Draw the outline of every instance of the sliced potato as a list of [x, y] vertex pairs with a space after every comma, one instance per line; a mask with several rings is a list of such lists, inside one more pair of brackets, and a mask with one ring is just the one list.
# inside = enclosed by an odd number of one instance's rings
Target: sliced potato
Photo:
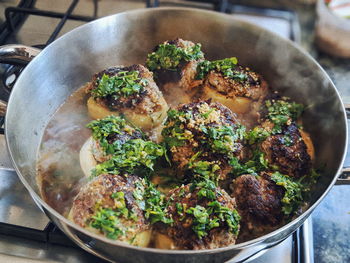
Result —
[[207, 85], [202, 88], [204, 89], [203, 90], [202, 99], [212, 99], [213, 102], [218, 102], [224, 105], [230, 109], [232, 111], [236, 113], [241, 114], [245, 113], [249, 111], [252, 103], [252, 100], [248, 98], [242, 97], [229, 97], [225, 95], [218, 92]]
[[135, 109], [122, 109], [121, 112], [116, 111], [112, 111], [105, 106], [96, 102], [91, 96], [87, 102], [88, 111], [91, 118], [96, 119], [102, 119], [108, 116], [113, 115], [118, 116], [122, 114], [124, 115], [126, 119], [134, 125], [140, 128], [145, 130], [149, 130], [161, 124], [167, 115], [168, 106], [164, 98], [160, 98], [159, 104], [160, 104], [159, 110], [150, 113], [144, 112], [140, 113]]
[[161, 249], [176, 249], [176, 247], [172, 239], [165, 235], [164, 234], [156, 233], [155, 236], [155, 247]]
[[119, 116], [119, 113], [114, 111], [109, 110], [108, 108], [103, 105], [99, 104], [91, 97], [90, 97], [87, 102], [88, 111], [91, 118], [94, 119], [102, 119], [110, 115], [114, 115]]
[[147, 247], [149, 245], [152, 235], [152, 230], [147, 230], [137, 234], [130, 244], [133, 245], [141, 247]]

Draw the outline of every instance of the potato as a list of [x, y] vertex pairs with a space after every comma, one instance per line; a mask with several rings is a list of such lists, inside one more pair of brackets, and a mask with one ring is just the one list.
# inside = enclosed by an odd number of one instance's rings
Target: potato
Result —
[[155, 248], [164, 249], [176, 249], [176, 247], [172, 239], [165, 235], [164, 234], [156, 233], [155, 236]]
[[[96, 101], [91, 97], [90, 97], [87, 102], [88, 111], [91, 118], [96, 119], [101, 119], [106, 117], [110, 115], [124, 115], [127, 120], [134, 125], [144, 130], [149, 130], [161, 124], [167, 115], [168, 107], [166, 102], [162, 96], [159, 100], [160, 106], [158, 110], [151, 112], [152, 111], [147, 112], [138, 110], [134, 108], [129, 109], [125, 108], [120, 111], [112, 111], [105, 106], [101, 104]], [[144, 103], [140, 103], [139, 106], [142, 107]]]
[[229, 97], [218, 92], [214, 89], [206, 85], [206, 86], [203, 87], [203, 93], [201, 97], [203, 99], [212, 99], [213, 102], [218, 102], [224, 105], [229, 108], [229, 109], [235, 113], [241, 114], [245, 113], [249, 111], [252, 103], [252, 100], [248, 98], [242, 97]]

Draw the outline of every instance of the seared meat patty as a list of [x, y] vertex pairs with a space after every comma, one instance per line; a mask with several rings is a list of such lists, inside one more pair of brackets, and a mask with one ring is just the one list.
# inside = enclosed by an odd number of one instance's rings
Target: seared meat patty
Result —
[[[310, 173], [312, 166], [311, 158], [308, 152], [308, 148], [295, 122], [286, 124], [282, 128], [282, 132], [271, 135], [266, 138], [260, 145], [260, 150], [264, 153], [270, 164], [276, 166], [278, 170], [282, 173], [295, 178], [299, 178]], [[268, 127], [272, 122], [266, 121], [262, 126]]]
[[231, 169], [228, 162], [232, 156], [240, 156], [242, 148], [241, 140], [243, 139], [244, 127], [238, 123], [233, 113], [227, 108], [219, 103], [214, 103], [209, 100], [193, 103], [180, 105], [177, 109], [170, 110], [162, 134], [166, 145], [170, 151], [170, 156], [172, 161], [178, 168], [180, 176], [184, 175], [183, 171], [189, 170], [202, 176], [204, 175], [203, 169], [212, 171], [210, 172], [216, 176], [211, 180], [223, 180]]
[[165, 94], [172, 93], [170, 89], [174, 88], [173, 82], [175, 84], [186, 92], [190, 92], [192, 88], [199, 85], [202, 81], [195, 80], [196, 73], [198, 63], [204, 59], [204, 55], [200, 49], [202, 45], [193, 43], [193, 42], [178, 38], [174, 40], [166, 41], [156, 47], [153, 53], [149, 54], [146, 62], [146, 66], [155, 73], [155, 78], [157, 83]]
[[268, 86], [261, 76], [248, 68], [237, 64], [236, 58], [231, 58], [222, 60], [207, 62], [209, 66], [199, 64], [199, 68], [208, 67], [205, 72], [201, 74], [204, 79], [200, 97], [204, 99], [212, 98], [215, 101], [222, 103], [236, 113], [244, 113], [248, 111], [252, 108], [256, 108], [256, 104], [260, 105], [262, 100], [264, 99], [268, 91]]
[[142, 210], [134, 198], [134, 192], [136, 189], [136, 183], [142, 180], [138, 177], [133, 175], [122, 176], [116, 175], [104, 174], [97, 177], [82, 188], [74, 200], [69, 217], [74, 222], [80, 226], [94, 232], [104, 235], [109, 238], [140, 246], [147, 246], [150, 239], [150, 226], [145, 218]]
[[143, 136], [142, 132], [138, 129], [131, 126], [123, 118], [112, 115], [100, 120], [93, 121], [87, 125], [92, 131], [93, 134], [91, 142], [91, 152], [97, 162], [103, 162], [109, 160], [114, 152], [127, 142], [134, 139], [142, 138]]
[[167, 104], [153, 79], [153, 73], [143, 66], [138, 64], [127, 67], [112, 67], [102, 71], [94, 75], [92, 81], [86, 85], [87, 91], [91, 96], [88, 102], [88, 110], [92, 118], [96, 119], [100, 119], [112, 114], [118, 115], [123, 114], [132, 123], [139, 127], [147, 130], [160, 124], [166, 116], [166, 112], [168, 108]]
[[[167, 244], [167, 248], [180, 249], [211, 249], [228, 246], [235, 243], [239, 230], [239, 222], [240, 218], [236, 210], [236, 205], [235, 200], [228, 195], [225, 191], [219, 188], [205, 186], [201, 185], [190, 184], [184, 185], [169, 192], [167, 196], [168, 205], [165, 210], [168, 217], [172, 218], [173, 223], [169, 225], [159, 224], [158, 229], [162, 235], [158, 235], [156, 239], [156, 245], [165, 248], [163, 244]], [[207, 196], [202, 195], [205, 192]]]
[[283, 217], [281, 201], [284, 195], [285, 190], [270, 179], [270, 175], [266, 173], [263, 173], [259, 176], [255, 176], [248, 174], [242, 175], [235, 179], [230, 187], [232, 192], [231, 196], [235, 198], [237, 203], [237, 209], [241, 217], [241, 230], [240, 241], [245, 241], [246, 237], [250, 238], [262, 235], [270, 230], [280, 224]]

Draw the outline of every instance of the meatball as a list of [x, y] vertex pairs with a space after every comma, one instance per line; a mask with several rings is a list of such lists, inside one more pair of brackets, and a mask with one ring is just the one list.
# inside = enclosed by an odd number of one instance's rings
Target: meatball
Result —
[[96, 167], [97, 164], [110, 160], [116, 149], [120, 149], [122, 145], [131, 140], [135, 139], [142, 138], [143, 135], [141, 131], [127, 124], [126, 120], [118, 116], [111, 115], [103, 119], [90, 122], [87, 126], [92, 130], [93, 136], [88, 139], [81, 148], [79, 158], [80, 156], [80, 164], [83, 171], [86, 176], [91, 176], [91, 170]]
[[[271, 165], [276, 167], [280, 172], [294, 178], [299, 178], [310, 173], [312, 166], [311, 157], [309, 153], [314, 150], [309, 150], [312, 145], [311, 140], [308, 141], [309, 147], [306, 144], [296, 123], [292, 122], [283, 126], [281, 132], [268, 136], [260, 145], [260, 149], [265, 155]], [[271, 124], [268, 120], [261, 126], [265, 127]], [[308, 138], [305, 132], [304, 134], [304, 138]]]
[[[166, 41], [162, 44], [158, 45], [152, 53], [147, 56], [146, 66], [155, 73], [155, 78], [157, 83], [160, 87], [164, 94], [173, 100], [177, 100], [178, 103], [183, 102], [188, 102], [185, 98], [192, 93], [193, 88], [198, 86], [203, 81], [194, 79], [197, 73], [197, 66], [199, 62], [203, 60], [204, 56], [203, 52], [200, 50], [201, 46], [200, 44], [196, 44], [192, 42], [178, 38], [170, 41]], [[173, 96], [175, 89], [178, 94], [180, 89], [182, 91], [184, 96]]]
[[223, 180], [231, 169], [229, 161], [233, 156], [240, 157], [242, 154], [242, 143], [243, 135], [245, 130], [243, 126], [239, 124], [234, 115], [229, 109], [219, 103], [214, 103], [209, 100], [180, 105], [177, 109], [168, 111], [168, 117], [165, 123], [165, 127], [162, 132], [165, 143], [170, 152], [170, 157], [172, 161], [178, 168], [180, 177], [184, 175], [184, 171], [189, 170], [203, 176], [208, 172], [212, 175], [215, 174], [215, 178], [209, 178], [213, 180]]
[[236, 204], [234, 198], [231, 198], [224, 190], [210, 186], [201, 185], [201, 183], [197, 185], [193, 184], [184, 185], [169, 192], [167, 196], [168, 205], [165, 210], [168, 217], [172, 218], [173, 223], [169, 225], [162, 224], [158, 225], [158, 231], [159, 233], [156, 237], [156, 246], [161, 248], [184, 249], [192, 249], [196, 250], [203, 249], [211, 249], [228, 246], [235, 243], [239, 230], [239, 223], [240, 217], [236, 210]]
[[141, 65], [133, 65], [128, 67], [112, 67], [102, 71], [94, 75], [92, 81], [86, 85], [87, 91], [91, 96], [88, 100], [87, 105], [90, 116], [94, 119], [100, 119], [112, 114], [117, 115], [123, 114], [126, 119], [135, 125], [143, 129], [148, 130], [160, 125], [166, 116], [168, 106], [161, 92], [153, 79], [153, 73]]
[[270, 179], [270, 175], [263, 173], [259, 176], [255, 176], [248, 174], [242, 175], [236, 178], [230, 187], [232, 191], [231, 196], [235, 198], [237, 203], [237, 209], [241, 217], [241, 230], [240, 241], [246, 241], [247, 238], [258, 237], [268, 232], [281, 223], [283, 218], [282, 205], [281, 201], [284, 195], [285, 190]]
[[[249, 111], [253, 108], [257, 108], [257, 105], [261, 105], [263, 98], [267, 95], [268, 89], [267, 83], [263, 80], [261, 76], [248, 68], [237, 64], [236, 58], [229, 58], [222, 60], [207, 62], [208, 72], [203, 73], [204, 80], [200, 94], [201, 99], [212, 99], [223, 104], [236, 113], [245, 113]], [[200, 68], [206, 66], [199, 64]]]
[[135, 139], [142, 138], [143, 136], [142, 132], [138, 129], [133, 127], [126, 122], [126, 120], [121, 117], [111, 115], [103, 119], [90, 122], [87, 126], [92, 130], [93, 135], [91, 151], [95, 159], [99, 162], [103, 162], [110, 159], [111, 155], [124, 144], [129, 141]]
[[74, 223], [93, 232], [103, 235], [109, 238], [125, 242], [139, 246], [147, 246], [150, 240], [151, 233], [151, 229], [150, 225], [144, 216], [143, 211], [134, 197], [134, 192], [137, 187], [137, 183], [142, 179], [133, 175], [122, 176], [116, 175], [104, 174], [97, 177], [82, 188], [74, 200], [69, 217]]

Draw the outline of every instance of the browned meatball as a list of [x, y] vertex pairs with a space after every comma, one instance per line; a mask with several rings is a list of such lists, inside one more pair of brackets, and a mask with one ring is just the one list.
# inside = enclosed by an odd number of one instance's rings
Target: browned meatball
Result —
[[[262, 100], [266, 97], [268, 90], [268, 86], [265, 80], [258, 74], [247, 68], [232, 62], [233, 58], [210, 62], [217, 65], [205, 75], [201, 91], [200, 97], [204, 99], [212, 98], [215, 101], [222, 103], [236, 113], [245, 113], [254, 108], [260, 107]], [[226, 63], [225, 67], [230, 67], [230, 76], [225, 75], [225, 69], [221, 69], [220, 63]]]
[[[153, 53], [149, 54], [146, 64], [149, 69], [155, 73], [155, 78], [157, 83], [166, 97], [169, 96], [170, 101], [176, 100], [178, 102], [187, 102], [186, 94], [191, 93], [192, 89], [202, 83], [201, 79], [196, 81], [195, 77], [197, 72], [197, 66], [199, 62], [203, 60], [204, 56], [200, 49], [202, 45], [193, 43], [193, 42], [177, 38], [178, 39], [166, 41], [156, 47]], [[173, 96], [175, 91], [179, 96]], [[179, 91], [182, 91], [183, 96], [181, 96]]]
[[245, 239], [259, 236], [269, 231], [280, 223], [283, 217], [281, 201], [284, 195], [285, 190], [270, 179], [270, 175], [263, 173], [259, 176], [255, 176], [247, 174], [240, 176], [234, 180], [231, 186], [232, 193], [231, 195], [236, 199], [238, 212], [241, 216], [241, 230], [240, 241], [245, 241]]
[[141, 184], [141, 179], [133, 175], [120, 176], [118, 175], [104, 174], [97, 177], [82, 188], [74, 200], [69, 217], [74, 222], [80, 226], [94, 232], [104, 235], [109, 238], [118, 240], [141, 246], [147, 246], [150, 238], [150, 225], [144, 216], [143, 211], [134, 197], [134, 192], [137, 187], [137, 183]]
[[222, 94], [232, 98], [239, 97], [243, 97], [250, 98], [254, 100], [257, 100], [263, 96], [266, 96], [267, 92], [267, 83], [263, 80], [261, 76], [247, 68], [238, 65], [235, 69], [237, 72], [237, 74], [241, 74], [246, 76], [246, 80], [241, 80], [230, 78], [224, 77], [222, 73], [214, 70], [209, 73], [205, 81], [205, 85], [207, 85], [214, 89], [218, 92]]
[[[239, 230], [239, 216], [236, 210], [236, 204], [234, 198], [232, 198], [223, 190], [219, 188], [213, 188], [197, 185], [190, 184], [184, 185], [176, 189], [169, 192], [167, 196], [168, 205], [166, 209], [166, 215], [174, 221], [170, 226], [162, 225], [158, 226], [159, 232], [164, 235], [157, 238], [156, 243], [163, 247], [166, 241], [162, 244], [162, 238], [166, 237], [171, 240], [168, 243], [168, 248], [179, 249], [212, 249], [231, 245], [235, 243]], [[204, 191], [206, 191], [206, 196], [202, 196]]]
[[124, 144], [130, 140], [142, 138], [143, 136], [142, 132], [138, 129], [133, 127], [127, 123], [125, 119], [112, 115], [100, 120], [95, 120], [89, 123], [87, 127], [89, 127], [92, 131], [92, 138], [89, 138], [87, 142], [91, 145], [87, 149], [88, 153], [84, 154], [92, 154], [94, 158], [97, 162], [103, 162], [109, 160], [114, 153], [113, 147], [120, 148]]
[[226, 175], [231, 169], [228, 162], [232, 156], [240, 156], [242, 148], [241, 140], [243, 139], [244, 127], [239, 124], [234, 115], [229, 109], [219, 103], [212, 103], [210, 100], [193, 103], [180, 105], [176, 110], [170, 110], [168, 113], [168, 118], [162, 133], [165, 142], [170, 152], [171, 159], [178, 168], [182, 177], [183, 171], [189, 169], [198, 171], [200, 166], [206, 165], [209, 170], [214, 169], [218, 178], [210, 178], [213, 179], [225, 179]]
[[[295, 178], [299, 178], [310, 173], [312, 166], [311, 158], [308, 152], [308, 148], [297, 126], [294, 122], [290, 122], [283, 126], [281, 133], [274, 134], [268, 137], [261, 143], [260, 148], [265, 155], [271, 165], [275, 166], [282, 173]], [[269, 121], [268, 121], [262, 124], [267, 128]]]
[[162, 94], [153, 79], [153, 73], [143, 66], [138, 64], [127, 67], [122, 66], [109, 68], [94, 75], [91, 82], [86, 85], [87, 91], [91, 96], [87, 103], [90, 116], [95, 119], [100, 119], [113, 114], [117, 115], [122, 114], [131, 122], [140, 128], [149, 129], [158, 125], [162, 122], [168, 109], [167, 103], [164, 99]]

